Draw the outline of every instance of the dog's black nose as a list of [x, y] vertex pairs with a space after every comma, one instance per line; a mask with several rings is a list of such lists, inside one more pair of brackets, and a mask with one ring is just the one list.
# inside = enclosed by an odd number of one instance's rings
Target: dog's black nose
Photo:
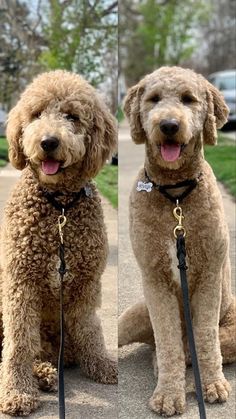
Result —
[[59, 146], [59, 139], [55, 137], [48, 137], [41, 141], [41, 147], [44, 151], [48, 152], [53, 151]]
[[159, 125], [162, 132], [166, 135], [172, 135], [176, 134], [179, 129], [179, 122], [175, 119], [165, 119], [161, 120]]

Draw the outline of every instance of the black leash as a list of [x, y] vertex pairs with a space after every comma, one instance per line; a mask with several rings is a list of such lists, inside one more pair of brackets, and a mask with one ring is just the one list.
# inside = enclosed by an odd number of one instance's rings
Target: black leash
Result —
[[64, 195], [61, 191], [50, 192], [44, 189], [43, 194], [52, 205], [56, 209], [61, 213], [58, 218], [58, 226], [60, 239], [59, 252], [60, 262], [60, 266], [58, 271], [60, 276], [60, 345], [58, 359], [58, 388], [59, 410], [59, 419], [65, 419], [65, 403], [64, 380], [64, 322], [63, 299], [63, 284], [64, 276], [67, 272], [65, 260], [65, 249], [63, 237], [63, 228], [67, 221], [65, 214], [71, 208], [78, 202], [82, 195], [88, 196], [92, 196], [92, 192], [90, 186], [86, 186], [78, 192], [71, 193], [71, 200], [67, 204], [63, 205], [57, 198]]
[[[197, 185], [201, 179], [202, 173], [200, 173], [196, 178], [187, 180], [173, 184], [161, 185], [154, 182], [150, 179], [145, 168], [145, 175], [149, 183], [139, 181], [136, 189], [140, 192], [141, 191], [151, 192], [153, 187], [161, 193], [168, 199], [176, 204], [176, 206], [173, 211], [174, 217], [178, 220], [178, 224], [174, 229], [174, 235], [176, 239], [177, 249], [177, 256], [179, 263], [178, 267], [180, 271], [181, 286], [183, 299], [184, 313], [185, 320], [190, 351], [194, 375], [197, 399], [200, 419], [206, 419], [206, 414], [203, 393], [196, 349], [192, 325], [187, 278], [186, 271], [187, 269], [185, 257], [186, 259], [185, 237], [186, 231], [182, 223], [183, 217], [182, 209], [178, 204], [185, 199]], [[169, 193], [168, 190], [185, 187], [187, 187], [185, 191], [178, 196], [174, 196]]]
[[59, 251], [60, 261], [59, 273], [60, 275], [60, 345], [58, 359], [58, 387], [59, 409], [59, 419], [65, 419], [65, 404], [64, 381], [64, 322], [63, 299], [63, 282], [64, 276], [66, 272], [66, 266], [64, 256], [64, 243], [60, 243]]
[[188, 340], [194, 374], [196, 391], [200, 419], [206, 419], [206, 413], [200, 374], [196, 349], [191, 317], [191, 312], [190, 308], [188, 286], [186, 272], [187, 268], [186, 263], [186, 253], [184, 233], [177, 235], [177, 256], [179, 263], [178, 267], [180, 271], [181, 286], [183, 299], [184, 310], [184, 314], [187, 331]]

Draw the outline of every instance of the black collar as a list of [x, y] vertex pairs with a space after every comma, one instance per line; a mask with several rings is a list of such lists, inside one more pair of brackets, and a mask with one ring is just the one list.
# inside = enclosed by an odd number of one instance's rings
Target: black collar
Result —
[[78, 202], [82, 196], [92, 197], [92, 190], [90, 186], [86, 185], [86, 186], [82, 188], [78, 191], [69, 193], [70, 199], [68, 203], [66, 204], [62, 204], [58, 198], [61, 196], [68, 196], [68, 194], [64, 194], [64, 193], [60, 191], [50, 192], [44, 188], [42, 188], [43, 196], [51, 203], [53, 207], [61, 212], [64, 210], [64, 214]]
[[[161, 185], [156, 183], [152, 180], [150, 178], [147, 173], [146, 169], [144, 169], [145, 171], [145, 175], [148, 181], [151, 182], [154, 187], [168, 199], [172, 202], [177, 203], [175, 202], [181, 203], [185, 197], [187, 197], [191, 192], [197, 185], [201, 179], [203, 173], [199, 173], [199, 174], [196, 178], [192, 179], [188, 179], [174, 184]], [[185, 186], [187, 186], [186, 190], [181, 194], [176, 196], [171, 195], [168, 191], [168, 190], [181, 188]]]

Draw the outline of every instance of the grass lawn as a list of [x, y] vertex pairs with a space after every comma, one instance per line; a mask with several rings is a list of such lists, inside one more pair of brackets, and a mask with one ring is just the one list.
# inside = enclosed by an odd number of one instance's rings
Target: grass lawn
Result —
[[124, 114], [122, 109], [121, 106], [119, 106], [117, 112], [116, 117], [118, 121], [118, 123], [122, 122], [124, 119]]
[[98, 188], [101, 194], [107, 198], [111, 203], [114, 208], [118, 208], [118, 166], [115, 166], [108, 164], [104, 166], [104, 167], [95, 179]]
[[5, 137], [0, 137], [0, 166], [4, 166], [6, 163], [7, 158], [8, 160], [8, 145], [7, 141]]
[[219, 133], [218, 145], [214, 147], [210, 146], [205, 146], [205, 157], [211, 166], [218, 180], [222, 182], [228, 189], [231, 194], [236, 198], [236, 144], [234, 141], [224, 137], [223, 133]]

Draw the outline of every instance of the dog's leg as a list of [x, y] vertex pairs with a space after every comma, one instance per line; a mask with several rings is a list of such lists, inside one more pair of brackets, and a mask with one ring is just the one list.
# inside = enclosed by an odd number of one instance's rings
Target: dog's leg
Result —
[[12, 276], [6, 277], [3, 283], [3, 314], [4, 336], [1, 371], [0, 396], [0, 411], [13, 415], [22, 415], [26, 416], [38, 406], [38, 394], [37, 383], [33, 376], [32, 370], [33, 360], [39, 352], [40, 344], [40, 301], [39, 290], [33, 280], [30, 268], [27, 269], [28, 274], [27, 278], [24, 278], [25, 266], [23, 270], [20, 260], [17, 264], [11, 265], [12, 271]]
[[211, 403], [216, 402], [225, 402], [229, 396], [230, 386], [224, 376], [222, 369], [222, 359], [220, 347], [219, 330], [219, 318], [221, 295], [221, 280], [218, 273], [210, 272], [203, 272], [203, 276], [199, 280], [199, 284], [192, 298], [192, 308], [194, 332], [196, 344], [202, 379], [205, 400]]
[[117, 382], [117, 363], [108, 356], [106, 349], [100, 321], [95, 312], [95, 310], [87, 307], [80, 307], [77, 304], [69, 306], [71, 307], [66, 311], [65, 316], [66, 326], [73, 344], [77, 361], [86, 374], [89, 377], [96, 381], [107, 384], [113, 384]]
[[157, 356], [158, 372], [158, 383], [156, 388], [150, 401], [151, 408], [158, 413], [167, 416], [171, 416], [177, 413], [183, 413], [185, 409], [185, 358], [183, 346], [181, 324], [178, 300], [176, 296], [171, 294], [164, 278], [160, 286], [155, 277], [151, 280], [144, 277], [144, 290], [145, 298], [147, 303], [155, 338]]

